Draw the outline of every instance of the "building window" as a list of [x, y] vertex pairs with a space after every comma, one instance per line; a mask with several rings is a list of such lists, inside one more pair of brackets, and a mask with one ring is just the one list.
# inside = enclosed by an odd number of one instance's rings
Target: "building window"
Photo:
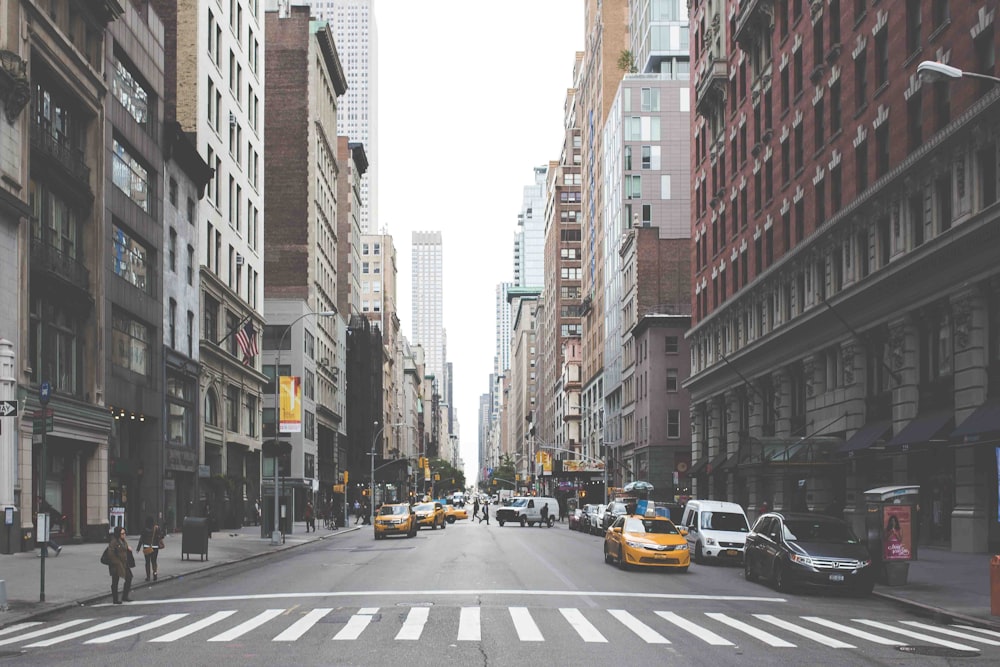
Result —
[[240, 428], [239, 420], [240, 416], [240, 391], [239, 387], [233, 385], [229, 385], [226, 390], [226, 427], [228, 431], [235, 433], [240, 433]]
[[907, 102], [908, 146], [910, 153], [918, 148], [922, 143], [922, 128], [923, 124], [922, 111], [922, 96], [921, 91], [917, 90], [910, 98]]
[[920, 49], [921, 17], [921, 0], [906, 0], [906, 38], [907, 54], [912, 54]]
[[935, 182], [935, 192], [937, 205], [938, 221], [938, 229], [940, 233], [947, 230], [952, 226], [952, 198], [951, 177], [950, 173], [938, 178]]
[[315, 440], [315, 418], [314, 413], [307, 411], [303, 411], [303, 435], [306, 440]]
[[878, 178], [888, 173], [890, 164], [890, 144], [889, 121], [885, 120], [878, 128], [875, 132], [876, 150], [876, 174]]
[[679, 336], [665, 336], [665, 350], [666, 354], [677, 354], [679, 351]]
[[114, 273], [145, 293], [151, 288], [150, 282], [148, 259], [148, 252], [144, 245], [134, 239], [115, 223], [113, 230], [114, 255], [112, 259]]
[[176, 326], [177, 304], [176, 300], [172, 298], [169, 299], [168, 318], [168, 331], [169, 345], [171, 349], [176, 349]]
[[205, 295], [204, 318], [204, 324], [202, 334], [203, 338], [209, 342], [215, 345], [218, 335], [219, 302], [211, 296]]
[[151, 109], [155, 109], [155, 105], [150, 105], [150, 96], [145, 86], [132, 73], [121, 60], [116, 58], [114, 75], [111, 88], [112, 95], [117, 99], [138, 124], [149, 131], [150, 125], [149, 113]]
[[669, 392], [678, 392], [678, 369], [673, 368], [667, 369], [666, 384], [666, 390]]
[[680, 411], [676, 409], [669, 409], [667, 412], [667, 438], [680, 438]]
[[116, 366], [141, 375], [149, 375], [149, 345], [150, 331], [146, 325], [123, 314], [114, 314], [113, 319], [112, 362]]
[[194, 347], [195, 343], [194, 326], [194, 321], [195, 317], [193, 311], [187, 311], [187, 354], [189, 358], [193, 358]]
[[206, 393], [204, 411], [204, 421], [206, 425], [214, 426], [218, 427], [218, 399], [214, 389], [209, 389]]
[[860, 195], [868, 186], [868, 166], [867, 143], [866, 140], [859, 143], [855, 149], [855, 171], [856, 181], [855, 194]]
[[862, 110], [867, 104], [867, 51], [865, 47], [858, 55], [855, 59], [855, 102], [856, 110]]
[[149, 177], [147, 169], [137, 160], [127, 150], [118, 140], [113, 139], [113, 181], [116, 186], [145, 212], [149, 213]]
[[875, 37], [875, 56], [876, 78], [876, 89], [888, 83], [889, 63], [889, 54], [888, 27], [884, 27]]
[[195, 270], [195, 252], [193, 246], [189, 245], [187, 247], [187, 271], [186, 276], [188, 285], [193, 285], [193, 281]]
[[168, 377], [166, 383], [167, 425], [167, 435], [168, 443], [176, 447], [192, 447], [196, 440], [192, 437], [193, 429], [193, 407], [191, 403], [190, 388], [183, 380], [175, 377]]
[[171, 272], [176, 272], [176, 258], [177, 234], [175, 229], [171, 228], [169, 231], [169, 236], [167, 252], [168, 267]]
[[53, 389], [68, 395], [78, 395], [80, 391], [80, 362], [82, 358], [79, 334], [81, 325], [73, 310], [55, 302], [46, 301], [40, 298], [32, 297], [31, 302], [29, 342], [29, 357], [31, 362], [32, 380], [37, 383], [46, 380], [53, 384]]

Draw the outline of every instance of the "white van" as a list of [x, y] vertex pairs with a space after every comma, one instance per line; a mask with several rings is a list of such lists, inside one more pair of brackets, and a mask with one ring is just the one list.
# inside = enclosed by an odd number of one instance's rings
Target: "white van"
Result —
[[542, 511], [545, 508], [547, 516], [544, 523], [551, 527], [559, 514], [559, 507], [556, 499], [549, 497], [524, 496], [526, 497], [513, 497], [508, 505], [502, 506], [496, 510], [495, 517], [501, 527], [507, 522], [518, 522], [521, 526], [530, 525], [543, 524]]
[[749, 524], [743, 508], [737, 503], [709, 500], [689, 500], [685, 508], [681, 523], [688, 530], [687, 539], [693, 559], [698, 563], [703, 563], [708, 559], [741, 561], [744, 553], [746, 536], [749, 532]]

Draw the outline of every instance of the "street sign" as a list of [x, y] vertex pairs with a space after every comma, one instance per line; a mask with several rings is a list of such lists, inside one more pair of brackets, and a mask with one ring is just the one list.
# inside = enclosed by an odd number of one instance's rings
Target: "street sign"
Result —
[[33, 419], [33, 434], [38, 435], [54, 431], [54, 412], [50, 409], [36, 410], [32, 415]]
[[40, 384], [39, 389], [39, 400], [42, 406], [46, 406], [49, 401], [51, 393], [51, 386], [49, 382], [45, 381]]
[[16, 400], [2, 400], [0, 403], [0, 417], [17, 416], [18, 414], [18, 404]]

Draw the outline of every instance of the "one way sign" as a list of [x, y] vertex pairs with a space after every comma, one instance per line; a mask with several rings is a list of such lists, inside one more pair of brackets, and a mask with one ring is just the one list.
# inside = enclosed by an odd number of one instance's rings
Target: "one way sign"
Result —
[[18, 416], [18, 404], [16, 400], [2, 400], [0, 403], [0, 417]]

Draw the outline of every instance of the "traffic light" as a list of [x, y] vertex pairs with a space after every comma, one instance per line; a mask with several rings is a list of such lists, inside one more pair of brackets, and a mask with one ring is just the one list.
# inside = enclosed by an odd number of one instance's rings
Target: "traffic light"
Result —
[[492, 485], [495, 486], [497, 485], [497, 480], [495, 479], [492, 480]]

